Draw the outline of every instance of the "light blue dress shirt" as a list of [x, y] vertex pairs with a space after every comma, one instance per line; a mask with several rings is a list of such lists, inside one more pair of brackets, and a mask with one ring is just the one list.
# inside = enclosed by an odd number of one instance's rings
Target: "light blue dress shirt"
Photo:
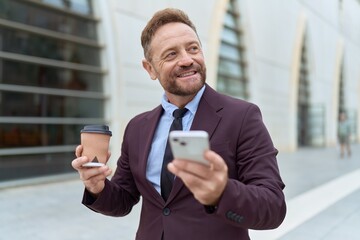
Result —
[[[162, 99], [161, 104], [164, 110], [163, 114], [161, 117], [154, 135], [149, 156], [148, 157], [146, 172], [146, 177], [148, 181], [152, 184], [157, 191], [161, 194], [160, 181], [161, 172], [163, 159], [166, 145], [168, 137], [170, 127], [174, 119], [173, 115], [173, 111], [177, 109], [178, 107], [168, 102], [166, 95], [164, 94]], [[182, 120], [183, 131], [189, 131], [191, 126], [201, 98], [205, 89], [205, 86], [203, 86], [191, 102], [190, 102], [185, 106], [188, 110], [185, 114]]]

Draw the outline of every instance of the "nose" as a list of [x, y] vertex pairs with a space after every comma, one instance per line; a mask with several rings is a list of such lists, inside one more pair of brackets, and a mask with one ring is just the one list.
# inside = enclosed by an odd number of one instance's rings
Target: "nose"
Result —
[[179, 66], [182, 67], [187, 67], [192, 65], [194, 61], [192, 57], [188, 52], [184, 51], [183, 51], [180, 56], [178, 63]]

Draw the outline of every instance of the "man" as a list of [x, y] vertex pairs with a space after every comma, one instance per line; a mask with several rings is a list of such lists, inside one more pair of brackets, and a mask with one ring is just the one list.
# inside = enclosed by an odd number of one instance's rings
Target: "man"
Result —
[[[145, 57], [143, 66], [153, 80], [158, 79], [165, 92], [161, 104], [151, 111], [140, 114], [131, 120], [126, 127], [120, 156], [115, 174], [110, 181], [106, 179], [112, 172], [107, 166], [96, 169], [85, 169], [80, 166], [90, 160], [81, 156], [82, 146], [77, 147], [76, 152], [77, 157], [72, 163], [73, 167], [78, 170], [85, 187], [83, 203], [92, 210], [111, 216], [123, 216], [129, 213], [142, 195], [142, 210], [136, 239], [164, 240], [205, 239], [249, 239], [248, 229], [269, 229], [278, 227], [284, 219], [286, 208], [283, 192], [284, 185], [279, 174], [276, 159], [277, 152], [263, 123], [259, 109], [253, 104], [217, 93], [209, 86], [205, 84], [206, 70], [200, 41], [194, 26], [185, 13], [175, 9], [166, 9], [156, 13], [143, 30], [141, 39]], [[163, 158], [170, 126], [173, 119], [173, 111], [178, 108], [186, 110], [182, 120], [183, 130], [206, 130], [210, 137], [210, 149], [204, 155], [211, 167], [185, 160], [177, 159], [168, 164], [168, 170], [176, 176], [170, 194], [166, 199], [162, 195], [161, 176]]]

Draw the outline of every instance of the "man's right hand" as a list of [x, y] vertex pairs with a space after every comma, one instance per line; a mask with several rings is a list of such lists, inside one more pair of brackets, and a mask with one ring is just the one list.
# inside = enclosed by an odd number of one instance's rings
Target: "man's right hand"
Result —
[[[83, 167], [82, 165], [90, 161], [89, 160], [86, 156], [81, 156], [82, 151], [83, 149], [81, 145], [79, 145], [76, 149], [75, 154], [77, 158], [72, 161], [72, 167], [76, 170], [77, 170], [80, 176], [80, 178], [83, 182], [85, 186], [86, 189], [95, 197], [97, 197], [102, 190], [104, 189], [105, 185], [105, 179], [109, 176], [111, 175], [112, 171], [108, 166], [96, 167]], [[109, 160], [110, 154], [110, 153], [109, 153], [108, 158]]]

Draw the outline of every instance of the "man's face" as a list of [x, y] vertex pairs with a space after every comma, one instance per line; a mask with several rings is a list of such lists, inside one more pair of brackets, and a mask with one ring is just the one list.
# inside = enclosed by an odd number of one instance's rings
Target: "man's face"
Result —
[[188, 25], [181, 23], [168, 23], [157, 30], [150, 45], [150, 54], [152, 60], [143, 62], [143, 65], [150, 75], [152, 79], [159, 79], [160, 83], [166, 92], [178, 96], [188, 96], [196, 94], [200, 88], [204, 85], [206, 77], [206, 69], [200, 43], [196, 33]]

